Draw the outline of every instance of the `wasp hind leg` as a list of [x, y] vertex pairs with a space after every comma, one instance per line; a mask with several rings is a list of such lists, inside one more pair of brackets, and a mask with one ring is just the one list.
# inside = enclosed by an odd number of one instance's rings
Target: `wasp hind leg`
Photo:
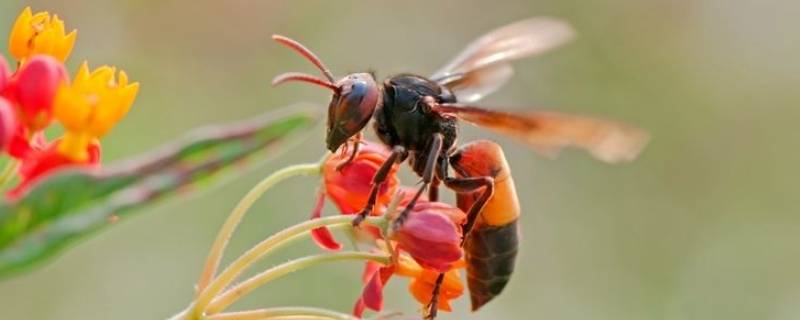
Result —
[[[448, 172], [449, 160], [443, 157], [439, 165], [439, 170], [436, 176], [442, 180], [445, 186], [458, 193], [472, 193], [484, 188], [483, 192], [478, 197], [467, 212], [467, 220], [462, 227], [462, 235], [461, 246], [463, 247], [468, 235], [472, 230], [479, 215], [494, 192], [494, 178], [490, 176], [457, 178], [450, 177]], [[433, 320], [437, 315], [439, 298], [441, 287], [445, 274], [439, 273], [432, 292], [432, 297], [428, 307], [426, 319]]]

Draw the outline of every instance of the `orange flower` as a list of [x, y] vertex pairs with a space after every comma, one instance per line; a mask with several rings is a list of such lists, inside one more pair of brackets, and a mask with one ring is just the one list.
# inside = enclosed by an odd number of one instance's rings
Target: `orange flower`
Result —
[[52, 16], [46, 12], [40, 12], [33, 14], [31, 8], [27, 6], [18, 17], [12, 29], [9, 39], [9, 49], [11, 53], [18, 61], [23, 62], [35, 55], [40, 54], [49, 55], [60, 61], [65, 61], [71, 52], [77, 36], [77, 31], [73, 30], [67, 35], [63, 21], [59, 19], [57, 15]]
[[94, 139], [98, 139], [103, 136], [120, 120], [128, 113], [138, 93], [139, 83], [130, 83], [127, 74], [123, 71], [118, 72], [115, 67], [103, 66], [91, 71], [85, 61], [80, 68], [71, 85], [62, 85], [58, 91], [53, 108], [54, 115], [65, 128], [64, 139], [58, 150], [64, 155], [71, 158], [75, 161], [85, 161], [89, 156], [86, 152], [87, 147]]
[[[412, 261], [407, 261], [403, 262], [401, 257], [401, 261], [398, 265], [396, 272], [399, 275], [411, 278], [409, 286], [409, 290], [417, 301], [423, 305], [427, 305], [432, 299], [433, 288], [440, 272], [433, 270], [424, 268]], [[446, 272], [444, 279], [439, 291], [438, 306], [439, 310], [449, 312], [453, 310], [450, 301], [457, 299], [464, 293], [464, 286], [461, 280], [459, 269], [465, 266], [463, 260], [460, 260], [453, 264], [453, 268]]]
[[[376, 311], [381, 311], [383, 307], [383, 288], [393, 275], [397, 275], [410, 278], [409, 290], [412, 295], [421, 305], [425, 306], [429, 304], [432, 298], [433, 287], [439, 274], [437, 271], [424, 268], [405, 255], [400, 255], [395, 263], [385, 267], [373, 262], [368, 262], [365, 269], [364, 278], [365, 285], [359, 298], [356, 302], [352, 313], [360, 318], [366, 308]], [[452, 311], [451, 301], [457, 299], [464, 293], [464, 286], [458, 269], [464, 267], [463, 259], [452, 266], [454, 268], [447, 271], [440, 289], [438, 301], [438, 310], [445, 311]]]

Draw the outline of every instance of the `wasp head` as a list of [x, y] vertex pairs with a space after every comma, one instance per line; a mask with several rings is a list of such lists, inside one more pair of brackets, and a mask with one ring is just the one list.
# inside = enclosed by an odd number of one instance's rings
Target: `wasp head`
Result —
[[373, 77], [367, 73], [357, 73], [346, 76], [335, 84], [339, 91], [334, 93], [329, 105], [328, 114], [328, 124], [326, 140], [328, 149], [334, 152], [352, 137], [357, 134], [366, 126], [373, 114], [380, 100], [380, 90]]
[[380, 102], [380, 89], [371, 73], [356, 73], [348, 75], [338, 81], [334, 81], [334, 77], [329, 70], [315, 54], [298, 42], [282, 36], [274, 35], [273, 40], [294, 50], [310, 61], [320, 69], [325, 77], [325, 79], [306, 74], [290, 72], [279, 75], [271, 82], [275, 85], [290, 81], [300, 81], [317, 85], [328, 89], [333, 92], [328, 111], [328, 115], [326, 143], [329, 150], [334, 152], [351, 138], [360, 132], [366, 126]]

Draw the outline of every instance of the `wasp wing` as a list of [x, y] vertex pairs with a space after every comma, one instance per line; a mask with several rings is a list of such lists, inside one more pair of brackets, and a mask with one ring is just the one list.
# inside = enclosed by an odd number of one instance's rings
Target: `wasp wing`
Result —
[[558, 19], [542, 17], [519, 21], [499, 28], [475, 40], [450, 62], [430, 78], [450, 88], [462, 102], [473, 102], [493, 92], [503, 85], [512, 76], [510, 61], [543, 53], [555, 48], [569, 41], [574, 36], [574, 32], [570, 25]]
[[553, 112], [538, 112], [516, 113], [488, 110], [476, 107], [453, 104], [435, 104], [430, 107], [440, 113], [453, 115], [463, 120], [484, 128], [519, 139], [538, 151], [549, 156], [556, 156], [563, 147], [576, 147], [584, 149], [597, 159], [610, 163], [628, 162], [635, 159], [647, 143], [649, 139], [649, 134], [643, 130], [613, 121]]
[[500, 63], [472, 71], [464, 74], [445, 85], [455, 94], [459, 102], [469, 103], [477, 101], [489, 94], [494, 92], [504, 85], [509, 80], [513, 74], [513, 69], [510, 64], [504, 63]]

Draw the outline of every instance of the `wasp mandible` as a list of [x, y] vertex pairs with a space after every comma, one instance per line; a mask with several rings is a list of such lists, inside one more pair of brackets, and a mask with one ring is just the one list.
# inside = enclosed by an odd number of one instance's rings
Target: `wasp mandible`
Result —
[[[379, 189], [393, 165], [408, 160], [413, 171], [421, 177], [422, 183], [411, 202], [394, 222], [400, 225], [423, 192], [428, 189], [430, 199], [436, 201], [440, 183], [456, 192], [468, 218], [463, 230], [467, 242], [502, 237], [514, 239], [483, 241], [489, 245], [481, 250], [467, 244], [468, 272], [475, 277], [484, 277], [486, 281], [470, 281], [473, 309], [477, 309], [499, 293], [508, 281], [516, 253], [516, 216], [520, 212], [486, 208], [518, 205], [515, 193], [508, 193], [508, 183], [498, 184], [498, 177], [505, 173], [510, 178], [502, 151], [494, 144], [475, 144], [459, 149], [456, 144], [459, 120], [519, 139], [536, 150], [548, 155], [555, 155], [561, 148], [570, 146], [584, 149], [601, 161], [612, 163], [630, 161], [636, 158], [647, 142], [648, 134], [644, 131], [618, 122], [548, 111], [514, 113], [483, 108], [471, 104], [499, 89], [514, 74], [510, 61], [545, 53], [573, 39], [574, 32], [568, 23], [552, 18], [532, 18], [503, 26], [476, 39], [449, 63], [429, 77], [409, 73], [390, 76], [379, 85], [371, 73], [352, 73], [338, 80], [314, 53], [298, 42], [284, 36], [274, 35], [273, 39], [301, 54], [323, 73], [324, 78], [302, 73], [287, 73], [277, 76], [272, 85], [295, 81], [311, 83], [331, 90], [333, 94], [328, 109], [326, 143], [329, 150], [336, 153], [343, 145], [352, 144], [355, 156], [364, 127], [373, 119], [375, 132], [379, 139], [392, 150], [391, 155], [375, 175], [369, 200], [353, 222], [358, 225], [375, 206]], [[494, 261], [469, 260], [470, 255], [495, 256]], [[486, 222], [501, 217], [515, 217], [496, 226]], [[428, 317], [435, 317], [437, 299], [435, 294]], [[505, 189], [505, 195], [492, 198], [499, 186]], [[506, 256], [500, 257], [492, 250], [509, 249]], [[500, 274], [490, 271], [502, 267], [511, 267]], [[490, 168], [494, 170], [470, 170], [470, 168]], [[483, 154], [494, 158], [479, 157], [475, 154]], [[449, 174], [453, 165], [456, 176]], [[480, 221], [478, 229], [472, 229]]]

